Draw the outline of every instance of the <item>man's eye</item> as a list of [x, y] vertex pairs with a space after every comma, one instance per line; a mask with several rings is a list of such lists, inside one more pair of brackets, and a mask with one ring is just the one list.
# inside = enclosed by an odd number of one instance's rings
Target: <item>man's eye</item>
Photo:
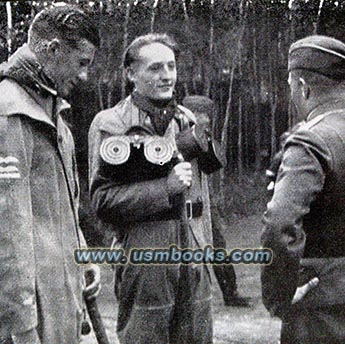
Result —
[[151, 71], [159, 71], [160, 70], [160, 66], [158, 65], [152, 65], [150, 68]]
[[170, 69], [171, 71], [176, 69], [176, 65], [174, 63], [172, 64], [168, 64], [169, 71]]

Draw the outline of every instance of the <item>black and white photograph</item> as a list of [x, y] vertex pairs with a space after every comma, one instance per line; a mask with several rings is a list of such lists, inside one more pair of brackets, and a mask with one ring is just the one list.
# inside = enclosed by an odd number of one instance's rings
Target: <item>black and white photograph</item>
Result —
[[345, 2], [341, 0], [103, 0], [23, 1], [0, 1], [0, 344], [345, 344]]

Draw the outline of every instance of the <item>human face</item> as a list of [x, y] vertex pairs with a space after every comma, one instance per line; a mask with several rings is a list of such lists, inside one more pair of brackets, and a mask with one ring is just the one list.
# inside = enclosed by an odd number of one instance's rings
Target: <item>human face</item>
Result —
[[138, 54], [138, 61], [134, 62], [132, 66], [129, 68], [128, 73], [129, 80], [134, 83], [136, 91], [143, 96], [155, 100], [168, 100], [172, 98], [177, 76], [175, 56], [174, 52], [168, 47], [160, 43], [154, 43], [141, 47]]
[[72, 47], [62, 42], [58, 41], [58, 44], [52, 49], [51, 56], [45, 67], [48, 77], [50, 77], [54, 83], [57, 92], [60, 97], [68, 99], [74, 89], [78, 87], [83, 82], [87, 81], [88, 77], [88, 69], [93, 62], [96, 49], [94, 45], [85, 39], [83, 39], [78, 42], [76, 47]]

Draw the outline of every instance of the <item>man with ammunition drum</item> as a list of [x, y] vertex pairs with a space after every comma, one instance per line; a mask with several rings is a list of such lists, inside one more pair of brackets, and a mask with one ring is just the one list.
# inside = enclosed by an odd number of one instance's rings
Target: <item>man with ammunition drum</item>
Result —
[[[128, 79], [135, 87], [133, 93], [114, 107], [97, 114], [91, 126], [89, 136], [90, 162], [90, 187], [92, 203], [100, 219], [113, 225], [117, 237], [127, 253], [132, 248], [167, 248], [172, 244], [193, 249], [202, 248], [207, 244], [213, 244], [209, 218], [209, 199], [204, 191], [207, 186], [206, 175], [201, 171], [203, 155], [207, 150], [207, 143], [201, 139], [190, 146], [186, 142], [195, 140], [196, 122], [193, 113], [176, 103], [173, 93], [176, 81], [176, 57], [178, 53], [176, 43], [167, 34], [149, 34], [135, 39], [125, 51], [124, 64]], [[125, 264], [117, 266], [116, 291], [119, 302], [117, 330], [120, 342], [125, 344], [136, 343], [176, 344], [181, 343], [212, 343], [212, 329], [210, 275], [207, 265], [138, 265]], [[181, 209], [187, 211], [188, 223], [181, 221]]]

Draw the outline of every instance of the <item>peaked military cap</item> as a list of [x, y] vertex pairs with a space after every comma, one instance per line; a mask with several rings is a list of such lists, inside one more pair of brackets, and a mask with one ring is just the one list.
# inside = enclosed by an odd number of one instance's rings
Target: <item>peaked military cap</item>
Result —
[[337, 39], [331, 37], [319, 35], [312, 35], [314, 36], [309, 36], [297, 41], [291, 45], [289, 52], [288, 70], [291, 71], [297, 69], [302, 69], [321, 74], [330, 78], [338, 80], [345, 80], [345, 44]]
[[204, 112], [208, 114], [208, 116], [212, 116], [214, 111], [214, 103], [209, 97], [205, 96], [198, 95], [194, 95], [192, 96], [187, 96], [183, 99], [182, 104], [186, 107], [193, 112]]

